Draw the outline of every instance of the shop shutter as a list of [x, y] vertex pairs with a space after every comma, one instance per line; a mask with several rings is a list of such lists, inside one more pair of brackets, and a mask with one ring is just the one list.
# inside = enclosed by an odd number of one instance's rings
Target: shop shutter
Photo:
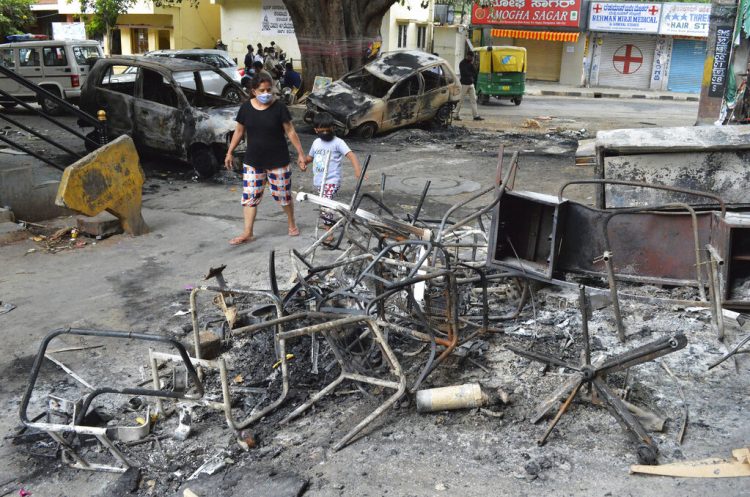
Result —
[[514, 39], [514, 45], [527, 48], [527, 79], [550, 81], [559, 81], [561, 67], [563, 46], [563, 42], [523, 39]]
[[703, 40], [692, 40], [674, 39], [667, 84], [668, 90], [677, 92], [692, 93], [700, 93], [703, 72], [706, 53], [706, 42]]
[[611, 34], [607, 33], [603, 37], [601, 49], [600, 67], [597, 86], [642, 89], [648, 89], [650, 85], [656, 41], [656, 36], [633, 35], [623, 34]]

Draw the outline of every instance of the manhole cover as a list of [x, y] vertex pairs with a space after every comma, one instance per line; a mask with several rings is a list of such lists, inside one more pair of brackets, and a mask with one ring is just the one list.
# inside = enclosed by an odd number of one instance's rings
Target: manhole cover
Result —
[[[478, 183], [473, 181], [461, 179], [441, 178], [431, 178], [431, 184], [428, 192], [428, 196], [449, 196], [477, 191], [482, 186]], [[403, 178], [393, 178], [392, 187], [404, 193], [411, 194], [420, 195], [427, 179], [422, 177], [407, 177]]]

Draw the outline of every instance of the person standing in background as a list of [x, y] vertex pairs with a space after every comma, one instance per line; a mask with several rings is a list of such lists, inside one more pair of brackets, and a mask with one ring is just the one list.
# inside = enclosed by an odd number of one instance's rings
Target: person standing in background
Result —
[[474, 87], [476, 80], [477, 71], [473, 64], [474, 56], [473, 52], [467, 51], [464, 59], [460, 62], [459, 67], [461, 88], [460, 97], [455, 109], [454, 119], [460, 122], [460, 111], [464, 97], [468, 94], [470, 102], [474, 121], [484, 120], [479, 115], [478, 110], [476, 92]]
[[249, 74], [252, 70], [252, 66], [254, 61], [254, 49], [252, 45], [248, 43], [247, 47], [247, 52], [244, 58], [245, 74]]

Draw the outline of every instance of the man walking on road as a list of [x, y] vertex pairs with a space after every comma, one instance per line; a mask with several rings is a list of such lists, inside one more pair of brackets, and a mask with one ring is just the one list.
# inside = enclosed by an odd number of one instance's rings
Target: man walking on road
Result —
[[464, 59], [460, 62], [459, 66], [461, 89], [460, 98], [455, 109], [455, 114], [454, 119], [460, 121], [460, 111], [464, 97], [468, 94], [470, 101], [473, 117], [475, 121], [484, 120], [479, 115], [477, 105], [477, 99], [474, 85], [476, 80], [476, 70], [473, 63], [474, 56], [472, 52], [467, 51]]

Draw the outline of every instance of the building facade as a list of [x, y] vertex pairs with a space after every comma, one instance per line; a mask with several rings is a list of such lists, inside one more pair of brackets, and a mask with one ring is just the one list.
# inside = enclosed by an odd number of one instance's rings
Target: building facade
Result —
[[586, 36], [581, 34], [583, 29], [581, 4], [579, 0], [495, 0], [485, 7], [475, 4], [472, 8], [472, 28], [482, 30], [481, 45], [506, 45], [521, 46], [527, 48], [527, 79], [553, 81], [573, 85], [581, 85], [586, 47]]
[[703, 75], [711, 4], [701, 3], [620, 3], [591, 2], [588, 23], [592, 48], [588, 73], [585, 78], [589, 86], [616, 87], [649, 90], [665, 90], [699, 94]]
[[[109, 46], [108, 40], [104, 39], [104, 49], [106, 54], [141, 54], [145, 52], [160, 49], [213, 48], [220, 38], [219, 7], [209, 2], [201, 2], [195, 7], [191, 7], [188, 1], [173, 7], [155, 7], [151, 2], [140, 0], [124, 14], [120, 15], [112, 33], [112, 46]], [[57, 0], [57, 11], [70, 17], [82, 14], [80, 5], [77, 1]]]
[[[255, 46], [259, 43], [269, 47], [271, 40], [281, 47], [297, 68], [301, 67], [300, 61], [300, 51], [293, 24], [288, 12], [281, 0], [210, 0], [220, 8], [221, 38], [226, 45], [231, 56], [242, 62], [246, 51], [246, 46], [250, 44]], [[380, 31], [382, 42], [381, 51], [391, 51], [401, 49], [420, 49], [431, 52], [432, 42], [432, 21], [434, 4], [433, 0], [406, 0], [403, 4], [395, 3], [383, 18]]]

